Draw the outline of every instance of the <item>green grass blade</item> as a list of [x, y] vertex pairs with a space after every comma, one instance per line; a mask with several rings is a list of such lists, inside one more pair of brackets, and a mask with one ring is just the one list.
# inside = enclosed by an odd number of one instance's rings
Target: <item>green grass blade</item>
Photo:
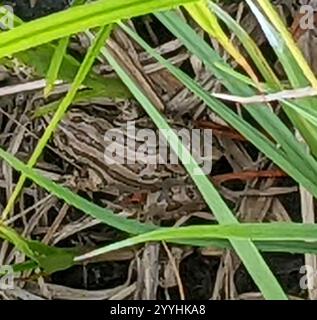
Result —
[[[79, 196], [68, 189], [55, 183], [39, 174], [36, 170], [28, 167], [16, 158], [0, 148], [0, 157], [4, 159], [10, 166], [19, 172], [23, 172], [27, 177], [46, 190], [57, 197], [63, 200], [70, 205], [101, 221], [102, 222], [119, 230], [132, 234], [140, 234], [160, 229], [156, 226], [151, 224], [145, 224], [132, 220], [128, 220], [115, 214], [110, 210], [101, 207]], [[317, 246], [313, 243], [307, 243], [295, 242], [287, 244], [278, 241], [273, 243], [259, 242], [256, 244], [261, 250], [271, 252], [309, 253], [317, 253]], [[214, 240], [180, 239], [176, 242], [180, 244], [199, 246], [209, 246], [219, 248], [223, 248], [232, 249], [230, 242], [221, 240]], [[28, 244], [29, 248], [33, 247]]]
[[269, 87], [277, 89], [277, 90], [282, 89], [279, 80], [269, 64], [265, 58], [263, 54], [256, 44], [247, 32], [226, 12], [218, 5], [211, 1], [207, 1], [210, 7], [218, 17], [218, 18], [222, 20], [233, 33], [237, 36], [241, 43], [249, 54], [252, 59], [266, 81]]
[[[15, 53], [14, 57], [18, 59], [21, 63], [32, 67], [37, 75], [42, 77], [46, 77], [52, 58], [56, 51], [56, 47], [53, 43], [48, 43], [43, 45]], [[85, 85], [90, 88], [97, 97], [101, 96], [113, 98], [120, 98], [125, 99], [131, 97], [131, 94], [118, 78], [114, 77], [103, 77], [97, 74], [92, 70], [83, 83]], [[65, 53], [63, 59], [59, 72], [60, 79], [68, 82], [72, 82], [79, 68], [80, 64], [74, 57], [67, 53]], [[14, 15], [14, 26], [20, 26], [25, 23]], [[0, 60], [4, 64], [6, 64], [6, 57]], [[76, 3], [81, 3], [84, 1], [77, 1]]]
[[[291, 84], [294, 88], [307, 86], [307, 79], [305, 75], [307, 76], [307, 64], [306, 60], [304, 64], [299, 65], [302, 61], [302, 55], [301, 53], [297, 60], [293, 54], [299, 50], [289, 34], [283, 36], [281, 29], [285, 29], [281, 20], [276, 14], [271, 6], [264, 1], [261, 5], [266, 7], [266, 12], [270, 13], [271, 19], [277, 19], [269, 22], [259, 9], [250, 1], [247, 2], [254, 14], [257, 18], [266, 36], [284, 68]], [[317, 142], [316, 138], [317, 134], [317, 126], [308, 121], [292, 110], [285, 108], [284, 109], [291, 120], [306, 141], [312, 152], [316, 157], [317, 153]], [[307, 98], [305, 99], [301, 99], [298, 103], [309, 108], [313, 109], [317, 100], [316, 98]], [[274, 26], [279, 27], [277, 31]], [[272, 23], [275, 25], [273, 26], [271, 24]]]
[[[62, 199], [70, 205], [75, 207], [96, 218], [103, 222], [120, 230], [133, 234], [141, 234], [159, 229], [158, 227], [148, 224], [142, 224], [135, 221], [126, 219], [116, 215], [109, 210], [100, 207], [73, 193], [68, 189], [58, 185], [37, 173], [35, 170], [28, 167], [8, 153], [0, 149], [0, 157], [4, 159], [14, 168], [18, 171], [22, 172], [40, 186], [44, 188], [52, 194]], [[25, 267], [33, 269], [40, 265], [48, 273], [55, 271], [66, 269], [70, 266], [70, 255], [74, 256], [74, 252], [56, 252], [55, 248], [45, 247], [40, 250], [38, 246], [43, 244], [34, 244], [28, 240], [24, 240], [25, 243], [21, 242], [20, 236], [18, 236], [18, 242], [12, 237], [7, 236], [5, 239], [15, 244], [18, 249], [37, 261]], [[312, 242], [293, 242], [287, 243], [278, 241], [270, 243], [258, 241], [256, 244], [259, 249], [269, 252], [309, 253], [317, 254], [316, 244]], [[213, 239], [209, 240], [185, 239], [178, 239], [174, 242], [181, 244], [206, 247], [211, 247], [232, 249], [230, 242]], [[41, 253], [41, 257], [36, 257], [33, 253], [34, 250]], [[59, 255], [54, 257], [54, 253]], [[49, 256], [52, 260], [46, 258]]]
[[[156, 13], [156, 15], [161, 22], [184, 43], [186, 47], [205, 63], [206, 65], [231, 93], [235, 95], [246, 96], [252, 96], [257, 94], [253, 89], [240, 82], [236, 78], [228, 77], [228, 74], [223, 72], [219, 67], [215, 67], [215, 64], [219, 65], [223, 64], [227, 66], [216, 52], [186, 24], [173, 12]], [[273, 137], [277, 145], [286, 153], [288, 158], [297, 166], [301, 165], [301, 170], [304, 175], [313, 179], [317, 179], [317, 162], [312, 156], [308, 155], [305, 147], [295, 139], [293, 134], [278, 117], [278, 116], [265, 105], [261, 104], [254, 104], [250, 105], [246, 105], [245, 108], [270, 136]], [[305, 165], [302, 164], [305, 160]], [[275, 159], [270, 157], [273, 161]]]
[[[83, 84], [102, 96], [113, 98], [130, 98], [131, 94], [118, 78], [110, 77], [104, 78], [93, 72], [90, 72]], [[14, 56], [24, 64], [33, 67], [38, 76], [45, 77], [50, 65], [50, 62], [57, 47], [51, 44], [47, 44], [41, 46], [17, 53]], [[62, 62], [59, 75], [60, 79], [68, 82], [72, 82], [78, 71], [80, 64], [75, 58], [68, 54], [66, 54]]]
[[64, 11], [56, 13], [50, 15], [24, 24], [6, 32], [0, 34], [0, 58], [13, 54], [17, 52], [41, 45], [45, 43], [83, 31], [88, 29], [113, 23], [121, 19], [126, 19], [160, 10], [172, 8], [185, 3], [193, 2], [193, 0], [118, 0], [114, 1], [104, 0], [99, 0], [90, 3], [70, 8]]
[[0, 224], [0, 238], [6, 240], [14, 245], [20, 252], [24, 253], [27, 257], [31, 258], [35, 261], [37, 261], [36, 255], [27, 242], [27, 241], [12, 229], [7, 226]]
[[44, 90], [44, 96], [47, 97], [51, 92], [54, 88], [54, 84], [57, 79], [58, 81], [58, 75], [68, 46], [69, 41], [69, 37], [65, 37], [65, 38], [60, 39], [56, 48], [53, 55], [48, 72], [47, 73], [46, 78], [47, 84], [45, 89]]
[[[103, 53], [118, 75], [131, 91], [149, 115], [155, 124], [160, 130], [164, 129], [163, 134], [168, 131], [170, 133], [169, 137], [166, 137], [168, 142], [175, 153], [183, 163], [186, 169], [191, 176], [206, 202], [220, 223], [238, 223], [236, 219], [219, 194], [208, 179], [203, 173], [201, 169], [188, 151], [181, 142], [175, 133], [171, 129], [165, 120], [149, 100], [142, 92], [134, 82], [106, 50], [103, 50]], [[255, 246], [250, 240], [232, 240], [231, 244], [243, 262], [255, 282], [259, 287], [264, 296], [268, 299], [287, 299], [282, 289]]]
[[74, 265], [74, 258], [78, 252], [77, 250], [57, 248], [51, 247], [37, 241], [29, 240], [21, 236], [14, 230], [4, 225], [0, 225], [0, 238], [5, 240], [14, 245], [14, 247], [24, 254], [34, 262], [32, 269], [39, 267], [45, 272], [50, 273], [48, 274], [61, 270], [66, 269]]
[[[304, 57], [302, 53], [296, 44], [289, 31], [276, 11], [272, 5], [269, 0], [257, 0], [261, 8], [269, 18], [275, 28], [280, 36], [285, 42], [296, 62], [300, 67], [305, 76], [310, 82], [314, 88], [317, 88], [317, 80], [308, 63]], [[257, 19], [260, 13], [254, 5], [250, 0], [246, 0], [251, 9], [253, 13], [257, 12]]]
[[75, 258], [76, 261], [85, 260], [96, 256], [102, 254], [127, 247], [133, 246], [142, 243], [156, 241], [174, 241], [177, 239], [228, 239], [241, 241], [250, 239], [252, 240], [273, 241], [277, 240], [282, 241], [317, 241], [317, 226], [310, 224], [280, 223], [260, 223], [258, 224], [240, 224], [213, 226], [193, 226], [177, 228], [167, 228], [158, 230], [121, 241], [93, 251], [81, 256]]
[[[38, 143], [33, 153], [28, 162], [28, 167], [33, 167], [42, 153], [44, 149], [50, 138], [56, 129], [59, 123], [62, 119], [65, 113], [75, 97], [78, 90], [83, 82], [87, 76], [94, 62], [96, 57], [99, 53], [100, 49], [105, 43], [106, 40], [109, 36], [112, 29], [112, 25], [101, 28], [95, 41], [89, 49], [82, 64], [81, 65], [77, 74], [72, 84], [70, 89], [65, 97], [62, 101], [52, 119]], [[15, 202], [23, 187], [26, 177], [24, 174], [22, 174], [2, 214], [2, 219], [5, 220], [13, 208]]]
[[224, 104], [210, 96], [210, 94], [203, 89], [194, 81], [183, 72], [172, 65], [158, 54], [151, 48], [135, 33], [124, 25], [119, 25], [137, 42], [163, 65], [177, 78], [181, 81], [195, 94], [199, 97], [215, 112], [234, 128], [240, 132], [243, 135], [266, 155], [270, 158], [286, 172], [296, 180], [302, 184], [317, 197], [317, 189], [314, 180], [312, 171], [308, 172], [307, 175], [304, 174], [303, 169], [305, 158], [303, 158], [300, 164], [293, 164], [294, 159], [289, 157], [273, 143], [257, 130], [241, 118]]
[[10, 166], [30, 179], [37, 184], [45, 189], [52, 194], [63, 200], [70, 205], [78, 209], [108, 225], [128, 233], [134, 234], [148, 232], [154, 230], [156, 227], [150, 224], [141, 224], [136, 221], [127, 219], [116, 215], [110, 210], [100, 207], [81, 197], [64, 187], [58, 185], [52, 181], [42, 176], [33, 169], [24, 164], [9, 153], [0, 148], [0, 157], [6, 161]]
[[214, 12], [210, 10], [208, 6], [206, 1], [199, 1], [199, 2], [191, 4], [184, 5], [184, 7], [189, 13], [199, 26], [208, 33], [219, 42], [222, 46], [235, 60], [246, 72], [255, 83], [259, 83], [257, 77], [255, 73], [245, 57], [244, 57], [239, 50], [232, 42], [223, 30]]
[[[281, 253], [300, 254], [304, 254], [308, 253], [313, 254], [317, 254], [317, 242], [290, 241], [274, 241], [270, 242], [266, 241], [253, 241], [258, 249], [264, 252], [276, 252]], [[233, 249], [230, 244], [229, 240], [220, 240], [216, 239], [210, 240], [202, 240], [192, 239], [186, 240], [182, 239], [178, 239], [177, 242], [180, 243], [185, 243], [185, 241], [188, 243], [192, 242], [192, 245], [202, 247], [206, 247], [226, 249]]]
[[[45, 97], [49, 96], [49, 95], [54, 88], [54, 84], [57, 79], [58, 81], [58, 76], [66, 53], [70, 38], [70, 36], [69, 36], [62, 38], [58, 41], [58, 45], [55, 49], [53, 56], [51, 60], [50, 66], [46, 75], [47, 83], [46, 87], [44, 90], [44, 95]], [[72, 6], [76, 6], [84, 4], [85, 0], [74, 0], [71, 5]]]

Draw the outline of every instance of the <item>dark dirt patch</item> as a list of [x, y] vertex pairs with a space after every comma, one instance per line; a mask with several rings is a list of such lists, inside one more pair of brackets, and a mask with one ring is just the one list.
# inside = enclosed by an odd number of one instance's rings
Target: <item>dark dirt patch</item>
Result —
[[77, 289], [96, 290], [100, 290], [114, 288], [125, 283], [127, 279], [128, 270], [129, 266], [129, 262], [110, 262], [108, 263], [98, 263], [90, 264], [86, 266], [75, 266], [67, 270], [53, 274], [52, 277], [52, 281], [57, 284]]
[[72, 0], [38, 0], [33, 8], [31, 5], [30, 0], [14, 0], [12, 1], [4, 1], [4, 5], [5, 4], [13, 6], [15, 14], [25, 21], [28, 21], [45, 16], [51, 13], [57, 12], [62, 10], [69, 6]]
[[181, 263], [180, 268], [180, 274], [184, 284], [184, 288], [187, 299], [194, 300], [203, 300], [210, 299], [213, 291], [216, 275], [219, 265], [219, 259], [212, 258], [212, 259], [204, 257], [197, 253], [195, 253], [187, 258]]
[[[265, 254], [265, 259], [274, 274], [280, 283], [283, 288], [288, 294], [304, 298], [307, 293], [299, 288], [300, 279], [303, 275], [299, 272], [301, 267], [305, 264], [304, 258], [302, 255], [282, 254]], [[250, 277], [244, 266], [241, 265], [237, 271], [235, 275], [235, 281], [237, 289], [240, 294], [247, 292], [255, 292], [257, 288], [253, 281]]]

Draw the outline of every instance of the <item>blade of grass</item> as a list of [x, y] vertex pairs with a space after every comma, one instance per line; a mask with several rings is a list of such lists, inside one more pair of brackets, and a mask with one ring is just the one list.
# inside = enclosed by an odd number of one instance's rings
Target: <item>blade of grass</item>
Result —
[[[47, 44], [16, 53], [14, 57], [18, 59], [21, 63], [32, 67], [37, 74], [42, 77], [47, 77], [47, 71], [50, 66], [50, 62], [56, 50], [56, 46], [51, 43], [47, 43]], [[93, 69], [83, 83], [88, 87], [98, 96], [103, 96], [113, 98], [130, 98], [131, 95], [127, 88], [124, 86], [120, 80], [114, 77], [103, 77], [93, 72]], [[59, 72], [60, 79], [71, 82], [76, 75], [79, 68], [80, 64], [74, 57], [67, 53], [65, 53], [63, 59]], [[22, 20], [15, 16], [14, 17], [14, 26], [19, 26], [24, 23]], [[4, 64], [8, 63], [5, 57], [0, 60]], [[85, 1], [78, 1], [76, 3], [82, 3]]]
[[[23, 263], [10, 265], [10, 266], [13, 270], [14, 273], [17, 273], [27, 271], [32, 271], [36, 269], [38, 267], [37, 263], [32, 260], [29, 260]], [[0, 276], [3, 276], [7, 274], [8, 272], [8, 270], [1, 270], [1, 265], [0, 267]]]
[[122, 19], [126, 19], [145, 14], [157, 11], [176, 7], [179, 5], [195, 1], [195, 0], [120, 0], [113, 1], [105, 0], [99, 0], [82, 5], [70, 8], [61, 12], [55, 13], [45, 17], [31, 21], [6, 32], [0, 34], [0, 58], [13, 54], [17, 52], [41, 45], [42, 44], [92, 28], [106, 25]]
[[47, 83], [46, 87], [44, 90], [44, 97], [48, 97], [51, 92], [54, 88], [54, 84], [56, 81], [58, 77], [59, 72], [67, 49], [69, 41], [69, 37], [66, 37], [59, 40], [58, 44], [55, 49], [46, 77]]
[[[297, 63], [306, 77], [314, 88], [317, 88], [317, 80], [308, 63], [301, 52], [281, 19], [276, 11], [268, 0], [257, 0], [257, 1], [266, 15], [267, 15], [274, 26], [285, 42], [287, 46], [291, 52]], [[253, 3], [248, 0], [248, 5]]]
[[254, 82], [258, 84], [258, 79], [255, 73], [250, 65], [246, 59], [233, 44], [227, 36], [221, 27], [216, 16], [212, 11], [210, 11], [205, 0], [203, 0], [196, 3], [184, 5], [184, 7], [189, 13], [192, 17], [200, 26], [204, 30], [217, 40], [223, 47], [236, 61], [247, 73]]
[[[292, 55], [290, 45], [281, 35], [280, 30], [275, 30], [271, 23], [274, 23], [273, 21], [269, 22], [259, 9], [255, 6], [253, 2], [248, 0], [247, 3], [258, 20], [272, 47], [276, 53], [291, 83], [294, 88], [306, 86], [307, 80], [303, 71], [303, 66], [299, 65]], [[283, 108], [295, 126], [302, 135], [309, 146], [313, 154], [317, 156], [317, 143], [316, 139], [317, 131], [317, 127], [300, 116], [293, 110], [287, 108]], [[301, 105], [314, 109], [315, 102], [317, 101], [314, 97], [300, 100]], [[283, 22], [280, 22], [275, 21], [275, 24], [279, 24]]]
[[[138, 222], [135, 220], [129, 220], [115, 214], [108, 209], [102, 208], [86, 199], [79, 196], [68, 189], [55, 183], [39, 174], [36, 170], [28, 167], [16, 158], [0, 148], [0, 158], [2, 158], [13, 168], [19, 172], [23, 172], [27, 177], [46, 190], [57, 197], [63, 200], [70, 205], [101, 221], [102, 222], [119, 230], [132, 234], [141, 234], [160, 229], [156, 226], [151, 224], [145, 224]], [[258, 241], [256, 244], [258, 248], [264, 251], [271, 252], [307, 253], [317, 253], [317, 245], [313, 242], [293, 242], [285, 243], [280, 241], [272, 242]], [[214, 239], [210, 240], [184, 239], [178, 239], [176, 243], [180, 244], [204, 247], [211, 247], [233, 249], [229, 241], [223, 240], [218, 240]], [[26, 244], [30, 251], [34, 247], [33, 244], [29, 240]], [[11, 241], [7, 237], [6, 240]]]
[[[163, 65], [190, 90], [197, 96], [201, 98], [206, 104], [209, 107], [234, 128], [240, 132], [244, 136], [292, 177], [303, 185], [317, 197], [317, 190], [313, 176], [312, 170], [308, 170], [307, 174], [304, 174], [303, 162], [306, 158], [302, 158], [300, 162], [293, 164], [294, 158], [290, 158], [287, 154], [261, 133], [241, 118], [224, 104], [210, 96], [210, 94], [203, 89], [194, 81], [182, 71], [172, 65], [158, 54], [150, 47], [134, 32], [123, 24], [120, 24], [121, 28], [126, 32], [146, 50], [150, 54]], [[199, 42], [195, 41], [197, 48], [199, 47]], [[204, 52], [209, 56], [208, 51]], [[178, 22], [174, 16], [174, 21]], [[181, 26], [183, 31], [184, 27], [185, 26]], [[316, 161], [313, 158], [312, 161]]]
[[282, 87], [275, 73], [272, 69], [270, 65], [265, 58], [263, 54], [254, 41], [244, 29], [226, 12], [218, 5], [212, 1], [208, 1], [209, 7], [213, 10], [217, 17], [223, 21], [232, 32], [237, 36], [241, 43], [249, 54], [252, 59], [266, 81], [268, 86], [274, 89], [278, 90], [282, 90]]
[[[33, 167], [36, 163], [41, 154], [50, 138], [56, 129], [59, 123], [63, 117], [65, 113], [75, 97], [78, 90], [82, 84], [90, 70], [96, 57], [99, 53], [100, 49], [104, 44], [106, 40], [109, 36], [112, 29], [112, 25], [101, 28], [95, 41], [89, 49], [82, 64], [81, 65], [77, 74], [72, 84], [70, 89], [65, 97], [62, 101], [52, 119], [38, 143], [33, 153], [28, 162], [28, 167]], [[5, 220], [13, 208], [15, 202], [23, 187], [26, 177], [24, 174], [22, 174], [2, 214], [2, 220]]]
[[21, 236], [14, 230], [4, 225], [0, 225], [0, 238], [5, 240], [14, 245], [15, 248], [24, 254], [34, 262], [33, 269], [37, 267], [43, 268], [44, 272], [51, 273], [61, 270], [66, 269], [74, 265], [73, 259], [77, 254], [79, 250], [57, 248], [51, 247], [37, 241], [29, 240]]
[[[67, 49], [70, 38], [70, 36], [69, 36], [62, 38], [58, 41], [58, 45], [55, 49], [53, 56], [50, 63], [50, 66], [46, 75], [47, 85], [45, 89], [44, 90], [44, 97], [48, 97], [51, 92], [54, 88], [54, 84], [58, 77]], [[76, 6], [84, 4], [86, 2], [83, 0], [74, 0], [71, 5], [72, 6]]]
[[75, 261], [80, 261], [92, 258], [96, 256], [116, 250], [146, 242], [159, 241], [174, 241], [178, 239], [229, 239], [230, 241], [237, 240], [259, 240], [272, 241], [276, 240], [283, 241], [317, 241], [317, 226], [309, 224], [281, 223], [260, 223], [258, 224], [240, 224], [213, 226], [194, 226], [175, 228], [167, 228], [158, 230], [121, 241], [115, 243], [99, 249], [90, 252], [75, 258]]
[[12, 229], [8, 227], [1, 224], [0, 225], [0, 238], [4, 239], [11, 243], [20, 251], [24, 253], [27, 257], [31, 258], [35, 261], [37, 261], [36, 256], [32, 249], [31, 249], [26, 241], [18, 234]]
[[[198, 188], [209, 207], [215, 215], [219, 223], [225, 224], [230, 223], [234, 223], [238, 224], [238, 222], [217, 191], [210, 182], [185, 146], [181, 142], [174, 131], [172, 131], [168, 124], [158, 111], [140, 89], [108, 52], [104, 48], [103, 53], [118, 75], [131, 91], [142, 106], [149, 115], [156, 126], [160, 129], [173, 150], [182, 162]], [[253, 243], [248, 240], [230, 240], [233, 247], [243, 262], [255, 282], [259, 287], [264, 296], [268, 299], [288, 299], [271, 271], [266, 264], [263, 258]]]
[[6, 161], [10, 166], [30, 179], [40, 186], [44, 188], [49, 192], [63, 200], [70, 205], [103, 222], [108, 225], [128, 233], [134, 234], [146, 232], [154, 230], [156, 227], [151, 224], [143, 224], [136, 222], [138, 221], [131, 220], [118, 216], [109, 210], [98, 206], [74, 193], [70, 190], [62, 186], [58, 185], [52, 181], [42, 176], [35, 170], [26, 165], [7, 152], [0, 148], [0, 157]]
[[[220, 69], [219, 65], [224, 64], [227, 66], [216, 52], [186, 24], [173, 12], [156, 13], [157, 18], [177, 37], [184, 43], [186, 47], [198, 57], [213, 73], [219, 80], [232, 94], [249, 97], [257, 94], [253, 89], [247, 86], [236, 78], [228, 77], [228, 74]], [[297, 166], [301, 166], [301, 170], [306, 177], [312, 178], [312, 174], [317, 180], [317, 164], [315, 159], [311, 156], [307, 154], [307, 149], [295, 139], [293, 134], [285, 125], [273, 111], [268, 108], [265, 104], [251, 104], [244, 107], [250, 114], [275, 141], [279, 148], [286, 153], [288, 158]], [[302, 164], [305, 160], [305, 165]]]

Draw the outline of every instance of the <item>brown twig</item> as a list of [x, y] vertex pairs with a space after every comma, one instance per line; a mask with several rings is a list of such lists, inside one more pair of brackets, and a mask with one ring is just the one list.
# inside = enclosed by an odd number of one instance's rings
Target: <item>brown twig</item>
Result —
[[211, 178], [216, 185], [220, 185], [224, 183], [229, 181], [236, 180], [245, 181], [260, 178], [282, 178], [287, 177], [287, 174], [282, 171], [283, 170], [277, 169], [273, 169], [275, 170], [269, 170], [251, 171], [253, 170], [232, 173], [217, 175]]
[[212, 129], [214, 134], [219, 137], [224, 138], [230, 139], [238, 141], [247, 141], [240, 133], [233, 129], [229, 127], [218, 124], [211, 121], [205, 120], [199, 120], [194, 122], [194, 126], [204, 129]]

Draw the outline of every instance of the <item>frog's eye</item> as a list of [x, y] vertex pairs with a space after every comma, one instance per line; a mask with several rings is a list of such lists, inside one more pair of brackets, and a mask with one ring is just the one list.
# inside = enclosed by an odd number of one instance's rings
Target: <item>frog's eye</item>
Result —
[[59, 140], [59, 144], [62, 145], [66, 146], [67, 144], [68, 146], [68, 139], [67, 135], [60, 131], [59, 132], [57, 139]]

